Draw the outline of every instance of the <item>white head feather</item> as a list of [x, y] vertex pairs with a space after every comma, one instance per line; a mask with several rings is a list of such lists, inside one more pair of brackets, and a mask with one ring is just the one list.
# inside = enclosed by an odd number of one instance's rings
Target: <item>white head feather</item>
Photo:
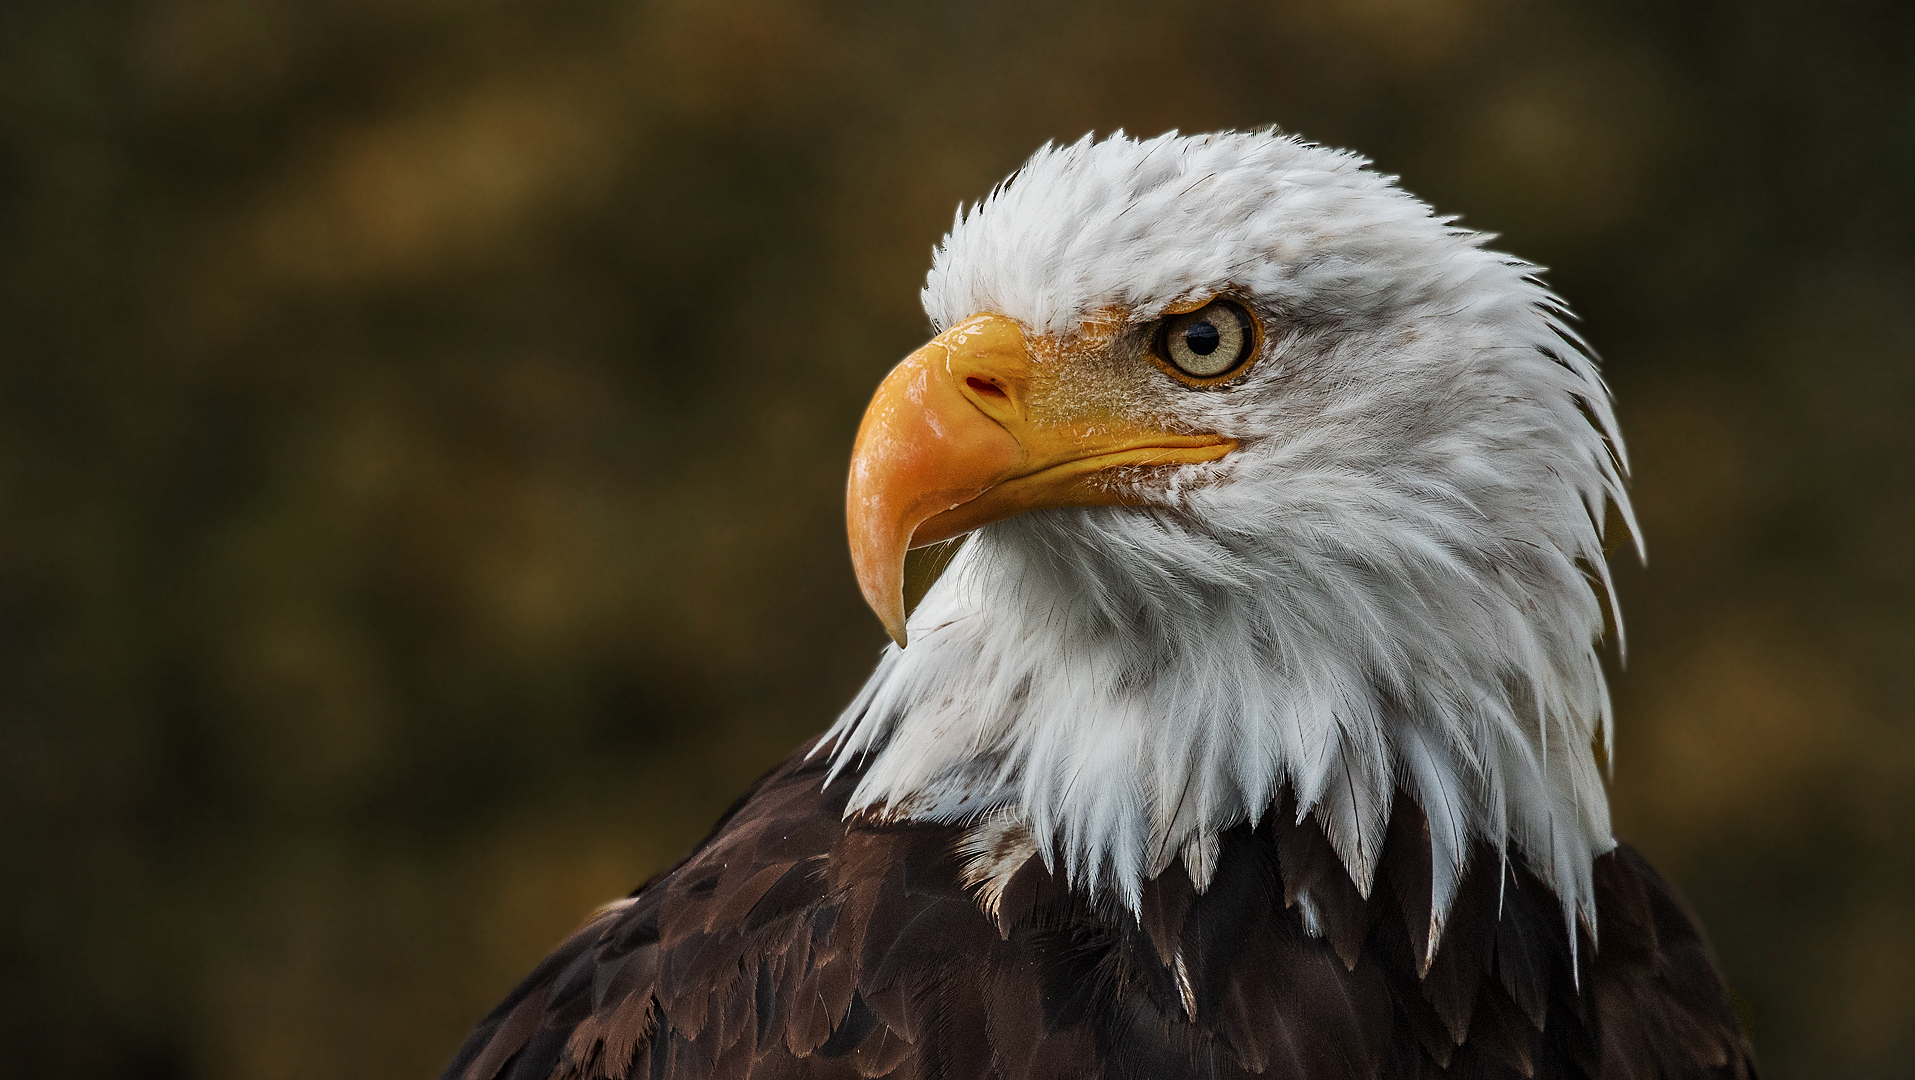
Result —
[[1131, 407], [1242, 441], [1219, 463], [1129, 479], [1153, 505], [1039, 511], [973, 533], [910, 619], [910, 649], [892, 647], [831, 734], [837, 760], [868, 762], [851, 807], [949, 822], [1011, 812], [1083, 889], [1108, 889], [1134, 908], [1141, 884], [1181, 852], [1201, 886], [1218, 831], [1261, 817], [1285, 783], [1322, 824], [1356, 884], [1367, 896], [1396, 789], [1409, 791], [1429, 818], [1438, 929], [1475, 842], [1517, 854], [1593, 926], [1591, 859], [1614, 845], [1592, 742], [1609, 737], [1610, 703], [1595, 647], [1604, 630], [1602, 521], [1611, 502], [1635, 534], [1608, 392], [1559, 301], [1535, 278], [1539, 268], [1497, 253], [1349, 155], [1269, 132], [1092, 141], [1042, 149], [983, 202], [961, 212], [936, 254], [922, 300], [940, 329], [984, 311], [1014, 318], [1035, 341], [1067, 342], [1103, 312], [1148, 324], [1171, 305], [1228, 291], [1256, 311], [1267, 329], [1264, 355], [1240, 382], [1196, 391], [1157, 375], [1130, 388]]

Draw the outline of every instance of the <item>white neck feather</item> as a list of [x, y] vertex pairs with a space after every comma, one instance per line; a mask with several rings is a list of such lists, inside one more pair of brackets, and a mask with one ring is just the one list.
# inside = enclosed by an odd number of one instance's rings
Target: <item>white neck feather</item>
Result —
[[[1516, 574], [1476, 574], [1456, 560], [1411, 550], [1378, 551], [1356, 535], [1349, 549], [1312, 567], [1299, 560], [1247, 581], [1220, 546], [1197, 568], [1145, 556], [1168, 547], [1208, 546], [1169, 517], [1121, 509], [1038, 513], [989, 527], [966, 544], [912, 617], [910, 649], [891, 648], [827, 739], [841, 766], [860, 757], [869, 763], [849, 808], [947, 823], [1008, 809], [1028, 824], [1048, 864], [1054, 860], [1085, 890], [1108, 888], [1134, 908], [1141, 884], [1179, 855], [1202, 885], [1217, 833], [1237, 823], [1257, 821], [1288, 782], [1303, 812], [1316, 814], [1361, 892], [1368, 893], [1397, 785], [1415, 796], [1430, 821], [1435, 919], [1440, 926], [1475, 841], [1515, 850], [1593, 925], [1591, 859], [1612, 847], [1607, 804], [1590, 748], [1608, 709], [1603, 679], [1587, 644], [1603, 617], [1591, 596], [1538, 618], [1537, 599], [1511, 590]], [[1547, 632], [1566, 624], [1581, 635]]]

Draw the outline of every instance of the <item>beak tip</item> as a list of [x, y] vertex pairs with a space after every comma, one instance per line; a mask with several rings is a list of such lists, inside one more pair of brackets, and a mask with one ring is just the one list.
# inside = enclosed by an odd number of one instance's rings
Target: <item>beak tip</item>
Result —
[[853, 557], [860, 588], [868, 605], [892, 639], [901, 649], [907, 645], [906, 614], [902, 586], [904, 560], [901, 549], [894, 559], [879, 558], [871, 559]]
[[906, 648], [908, 641], [905, 613], [901, 591], [893, 604], [888, 604], [880, 608], [874, 605], [874, 610], [878, 615], [888, 634], [900, 649]]

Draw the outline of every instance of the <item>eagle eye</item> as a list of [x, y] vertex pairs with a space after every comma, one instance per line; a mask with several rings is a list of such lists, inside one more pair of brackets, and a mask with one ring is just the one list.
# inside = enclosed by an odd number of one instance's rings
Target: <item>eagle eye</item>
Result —
[[1194, 311], [1173, 315], [1164, 320], [1158, 333], [1154, 351], [1156, 359], [1184, 381], [1208, 386], [1234, 375], [1256, 353], [1257, 328], [1250, 315], [1236, 302], [1218, 299]]

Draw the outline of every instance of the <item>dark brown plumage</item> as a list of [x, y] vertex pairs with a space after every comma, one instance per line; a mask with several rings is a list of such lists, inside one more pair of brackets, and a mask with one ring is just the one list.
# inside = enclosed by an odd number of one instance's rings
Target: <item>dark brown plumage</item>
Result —
[[[855, 769], [826, 785], [827, 762], [805, 748], [761, 780], [686, 860], [590, 920], [537, 967], [474, 1031], [444, 1074], [447, 1080], [578, 1078], [908, 1077], [941, 1080], [1262, 1076], [1274, 1080], [1436, 1077], [1752, 1078], [1755, 1065], [1702, 936], [1669, 886], [1626, 844], [1595, 862], [1600, 948], [1584, 937], [1578, 981], [1558, 898], [1525, 868], [1487, 848], [1477, 850], [1431, 966], [1419, 970], [1430, 922], [1429, 845], [1421, 811], [1399, 796], [1373, 893], [1362, 899], [1320, 829], [1283, 800], [1260, 823], [1224, 833], [1215, 880], [1199, 895], [1179, 863], [1146, 886], [1141, 917], [1073, 892], [1033, 858], [1008, 883], [994, 920], [962, 884], [957, 827], [842, 819]], [[1322, 937], [1306, 933], [1300, 893], [1316, 906]]]

